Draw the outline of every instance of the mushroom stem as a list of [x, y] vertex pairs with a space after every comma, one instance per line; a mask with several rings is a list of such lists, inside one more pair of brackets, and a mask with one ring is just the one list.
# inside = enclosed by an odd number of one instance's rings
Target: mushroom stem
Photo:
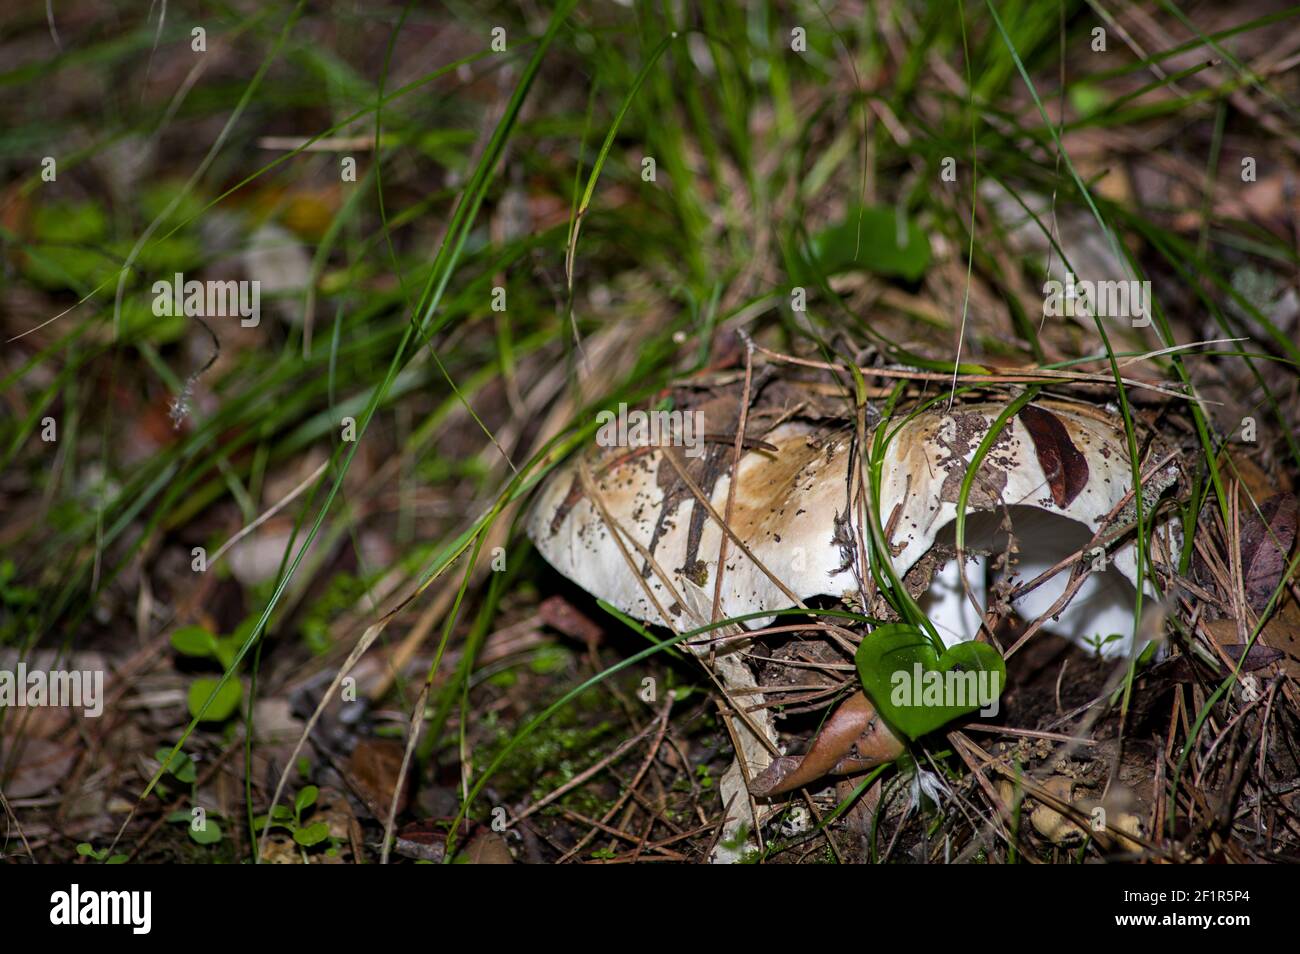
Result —
[[874, 707], [862, 692], [858, 691], [849, 697], [830, 717], [813, 741], [807, 753], [802, 757], [783, 756], [775, 760], [749, 783], [750, 792], [757, 797], [768, 797], [783, 794], [812, 783], [829, 774], [852, 774], [894, 760], [904, 752], [904, 744], [880, 719]]

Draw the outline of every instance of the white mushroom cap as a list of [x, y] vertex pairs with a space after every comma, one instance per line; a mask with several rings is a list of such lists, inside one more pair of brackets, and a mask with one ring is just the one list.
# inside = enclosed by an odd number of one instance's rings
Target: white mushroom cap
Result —
[[[529, 517], [528, 532], [541, 553], [559, 571], [590, 592], [640, 620], [681, 630], [699, 625], [692, 598], [684, 607], [682, 593], [699, 589], [712, 596], [722, 533], [718, 523], [681, 484], [668, 452], [685, 466], [680, 450], [613, 448], [566, 463], [546, 481]], [[751, 450], [743, 454], [730, 526], [766, 572], [733, 541], [728, 545], [720, 608], [724, 617], [771, 613], [812, 597], [858, 595], [856, 515], [849, 484], [849, 460], [856, 449], [851, 427], [831, 431], [789, 421], [762, 437], [777, 451]], [[1007, 422], [983, 462], [969, 495], [969, 512], [1017, 508], [1012, 523], [1019, 550], [1018, 583], [1029, 580], [1087, 542], [1122, 502], [1133, 482], [1122, 423], [1096, 408], [1041, 400]], [[985, 404], [925, 411], [900, 426], [898, 416], [884, 426], [900, 428], [887, 447], [880, 491], [880, 515], [894, 552], [893, 568], [901, 578], [946, 532], [951, 535], [961, 484], [978, 446], [1005, 405]], [[1130, 650], [1136, 562], [1132, 541], [1109, 552], [1109, 565], [1120, 572], [1090, 575], [1060, 618], [1044, 626], [1088, 646], [1094, 633], [1122, 635], [1103, 649], [1109, 655]], [[948, 643], [974, 637], [978, 623], [951, 564], [936, 579], [929, 603]], [[1021, 615], [1031, 619], [1048, 609], [1067, 584], [1068, 569], [1016, 601]], [[995, 521], [968, 518], [966, 549], [1002, 545]], [[718, 517], [726, 512], [729, 480], [725, 475], [716, 480], [707, 496]], [[972, 564], [965, 576], [983, 605], [982, 573]], [[584, 494], [581, 467], [586, 468], [601, 505]], [[662, 514], [666, 490], [675, 489], [673, 512]], [[749, 627], [767, 626], [776, 617], [767, 615], [746, 622]], [[1022, 528], [1027, 507], [1043, 517]], [[602, 514], [602, 507], [621, 534], [622, 548]], [[658, 572], [643, 558], [652, 552]], [[693, 522], [698, 543], [691, 547]]]
[[[1056, 466], [1053, 480], [1044, 472], [1041, 443], [1031, 435], [1023, 412], [1006, 423], [988, 452], [972, 485], [968, 503], [973, 511], [1020, 505], [1034, 507], [1075, 520], [1091, 530], [1099, 530], [1133, 484], [1122, 424], [1076, 405], [1043, 401], [1025, 409], [1056, 421], [1079, 457]], [[1004, 407], [985, 404], [956, 408], [950, 413], [923, 413], [902, 426], [891, 445], [881, 487], [881, 521], [893, 521], [893, 508], [902, 505], [892, 543], [901, 549], [895, 559], [895, 572], [904, 573], [931, 547], [939, 530], [956, 518], [960, 487], [978, 446]]]
[[[528, 533], [542, 554], [557, 570], [587, 590], [640, 620], [685, 630], [695, 625], [683, 617], [684, 579], [712, 594], [722, 533], [717, 521], [705, 517], [693, 560], [703, 562], [689, 578], [686, 573], [691, 522], [699, 503], [689, 494], [659, 526], [666, 490], [677, 478], [677, 472], [658, 449], [601, 471], [599, 461], [588, 462], [593, 484], [606, 511], [621, 530], [648, 552], [672, 582], [671, 590], [652, 568], [643, 578], [657, 602], [672, 618], [664, 619], [633, 572], [597, 506], [583, 494], [578, 461], [571, 462], [556, 471], [543, 488], [529, 517]], [[850, 433], [845, 431], [820, 441], [806, 424], [786, 423], [763, 437], [777, 452], [753, 451], [743, 454], [731, 523], [734, 531], [772, 575], [765, 574], [733, 541], [728, 547], [720, 612], [727, 617], [778, 610], [795, 605], [772, 577], [801, 599], [820, 594], [838, 595], [858, 590], [849, 558], [833, 540], [836, 516], [848, 513], [847, 465]], [[726, 512], [729, 476], [719, 477], [709, 499], [719, 516]], [[645, 569], [638, 547], [624, 543], [638, 567]], [[748, 622], [751, 627], [769, 624], [774, 616]], [[607, 459], [627, 454], [627, 449], [615, 448]]]

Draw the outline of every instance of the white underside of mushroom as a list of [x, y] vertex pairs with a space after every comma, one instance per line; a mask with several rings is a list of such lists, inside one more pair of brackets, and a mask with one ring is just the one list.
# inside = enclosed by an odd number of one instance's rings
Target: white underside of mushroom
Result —
[[[1126, 576], [1113, 568], [1092, 572], [1058, 614], [1046, 620], [1042, 628], [1092, 651], [1110, 657], [1131, 652], [1136, 589]], [[935, 626], [946, 647], [974, 638], [980, 628], [981, 610], [988, 602], [987, 580], [989, 556], [968, 556], [964, 582], [956, 559], [951, 559], [937, 572], [918, 604]], [[1028, 583], [1086, 545], [1091, 535], [1081, 524], [1039, 511], [1020, 511], [1016, 521], [1018, 554], [1011, 585]], [[1019, 618], [1034, 621], [1050, 611], [1069, 584], [1069, 573], [1066, 569], [1011, 602]], [[1006, 534], [990, 534], [986, 529], [988, 513], [968, 517], [967, 546], [1000, 553], [1006, 548]], [[994, 572], [992, 583], [1002, 582], [1007, 574]]]

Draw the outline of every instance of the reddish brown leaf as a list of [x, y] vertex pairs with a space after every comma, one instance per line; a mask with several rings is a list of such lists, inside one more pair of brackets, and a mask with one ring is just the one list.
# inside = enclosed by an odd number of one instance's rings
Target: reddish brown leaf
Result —
[[1267, 499], [1260, 505], [1258, 513], [1252, 511], [1242, 521], [1240, 542], [1243, 580], [1247, 602], [1257, 612], [1262, 611], [1281, 581], [1297, 532], [1297, 499], [1291, 493], [1279, 493]]
[[1252, 672], [1274, 663], [1283, 657], [1283, 652], [1264, 645], [1253, 645], [1247, 652], [1245, 644], [1231, 644], [1222, 647], [1224, 651], [1233, 661], [1241, 664], [1242, 671]]
[[[356, 745], [350, 757], [348, 781], [376, 818], [382, 819], [387, 817], [394, 791], [398, 781], [405, 747], [395, 740], [377, 739], [362, 739]], [[397, 807], [398, 815], [404, 811], [408, 802], [411, 776], [409, 772], [399, 796]]]
[[42, 795], [67, 780], [77, 760], [77, 749], [42, 739], [8, 740], [0, 745], [0, 780], [4, 791], [10, 798], [21, 799]]
[[584, 614], [565, 598], [559, 595], [554, 595], [544, 600], [538, 607], [538, 616], [541, 622], [572, 638], [580, 640], [589, 646], [599, 644], [603, 637], [603, 630], [599, 625]]
[[1054, 503], [1063, 510], [1074, 500], [1087, 484], [1089, 470], [1086, 458], [1074, 445], [1063, 422], [1054, 413], [1032, 405], [1026, 405], [1018, 415], [1031, 436], [1040, 465], [1048, 481]]
[[812, 783], [828, 774], [851, 774], [897, 758], [903, 750], [902, 744], [876, 715], [875, 708], [860, 690], [850, 696], [828, 719], [812, 742], [806, 755], [801, 757], [781, 756], [750, 781], [749, 790], [757, 797], [767, 797], [782, 794]]
[[501, 835], [491, 831], [487, 831], [480, 834], [471, 841], [463, 853], [464, 862], [470, 864], [514, 864], [514, 859], [506, 841]]

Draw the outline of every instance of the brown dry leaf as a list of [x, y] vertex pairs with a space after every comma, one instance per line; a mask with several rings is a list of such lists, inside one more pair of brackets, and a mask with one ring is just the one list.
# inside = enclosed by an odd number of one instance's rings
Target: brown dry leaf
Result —
[[[362, 739], [355, 746], [349, 760], [349, 781], [374, 817], [381, 819], [388, 817], [394, 789], [398, 781], [405, 747], [397, 741], [384, 739]], [[397, 812], [401, 815], [409, 801], [409, 785], [404, 785], [398, 797]]]
[[1247, 648], [1246, 644], [1228, 644], [1222, 647], [1224, 651], [1234, 663], [1240, 663], [1243, 672], [1252, 672], [1275, 662], [1283, 657], [1283, 653], [1261, 643]]
[[505, 840], [500, 834], [490, 831], [485, 831], [472, 840], [461, 857], [465, 864], [514, 864], [514, 859]]
[[17, 799], [36, 797], [52, 789], [69, 776], [77, 758], [77, 750], [45, 739], [25, 739], [18, 742], [7, 738], [0, 746], [0, 785], [8, 798]]
[[1282, 653], [1282, 657], [1278, 662], [1279, 667], [1294, 680], [1300, 680], [1300, 609], [1293, 601], [1289, 600], [1273, 617], [1260, 633], [1259, 640], [1269, 647]]
[[1033, 405], [1026, 405], [1018, 414], [1029, 433], [1041, 468], [1048, 481], [1054, 503], [1063, 510], [1074, 500], [1087, 484], [1089, 473], [1087, 460], [1073, 443], [1063, 422], [1052, 412]]
[[1247, 603], [1257, 612], [1261, 612], [1267, 605], [1282, 579], [1296, 535], [1297, 525], [1297, 501], [1293, 494], [1279, 492], [1260, 504], [1258, 513], [1252, 511], [1243, 518], [1240, 532], [1241, 564]]
[[1232, 444], [1228, 444], [1220, 454], [1218, 465], [1236, 476], [1240, 480], [1239, 497], [1243, 513], [1254, 510], [1252, 501], [1264, 500], [1287, 487], [1279, 486], [1279, 482], [1263, 470], [1254, 460]]
[[579, 640], [588, 646], [597, 646], [603, 639], [603, 629], [561, 595], [553, 595], [542, 601], [537, 610], [540, 621], [571, 638]]
[[862, 771], [876, 764], [894, 760], [905, 750], [902, 742], [879, 720], [874, 707], [862, 692], [855, 692], [835, 710], [810, 744], [808, 752], [802, 757], [783, 756], [772, 761], [766, 769], [750, 781], [749, 790], [757, 797], [768, 797], [785, 793], [812, 783], [829, 773], [842, 774], [846, 771]]
[[[1300, 678], [1300, 610], [1289, 601], [1262, 629], [1257, 642], [1248, 655], [1242, 670], [1248, 672], [1276, 662], [1282, 669], [1294, 678]], [[1234, 660], [1240, 657], [1242, 647], [1236, 620], [1224, 619], [1203, 624], [1204, 629], [1228, 656]], [[1281, 653], [1275, 658], [1267, 654], [1272, 652]]]

